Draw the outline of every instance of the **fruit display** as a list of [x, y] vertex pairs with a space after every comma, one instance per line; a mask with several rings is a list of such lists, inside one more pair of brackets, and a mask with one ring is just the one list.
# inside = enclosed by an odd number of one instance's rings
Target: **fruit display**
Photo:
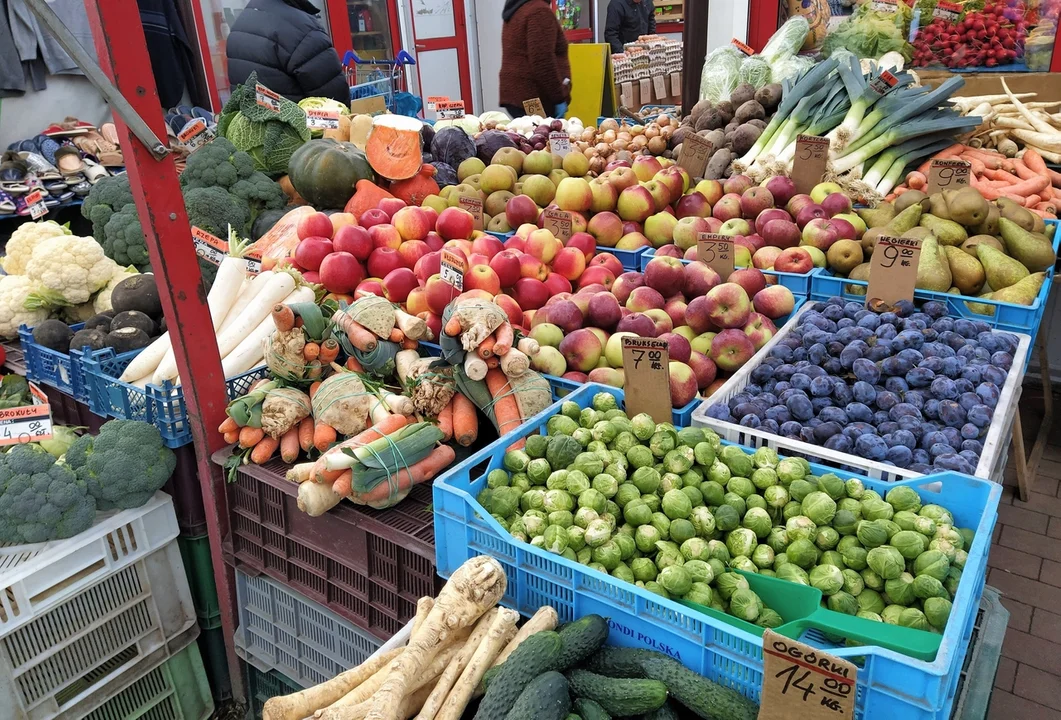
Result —
[[801, 313], [797, 324], [786, 332], [751, 371], [748, 384], [726, 401], [708, 402], [707, 418], [740, 425], [923, 474], [938, 470], [952, 470], [976, 475], [986, 439], [1009, 374], [1022, 371], [1012, 366], [1019, 339], [1010, 333], [993, 331], [985, 321], [948, 318], [946, 304], [929, 300], [916, 309], [906, 300], [893, 311], [878, 313], [859, 303], [833, 298]]
[[768, 629], [783, 624], [780, 614], [764, 605], [741, 571], [812, 586], [823, 592], [822, 604], [831, 611], [920, 630], [943, 633], [973, 540], [973, 530], [957, 528], [951, 511], [939, 505], [925, 503], [913, 487], [897, 485], [882, 496], [857, 478], [842, 479], [834, 473], [813, 474], [810, 464], [800, 458], [781, 458], [767, 446], [752, 452], [736, 445], [724, 445], [712, 430], [657, 424], [646, 414], [627, 417], [610, 393], [597, 393], [587, 409], [568, 401], [546, 422], [547, 434], [527, 436], [525, 447], [505, 454], [502, 468], [491, 470], [477, 500], [512, 537], [668, 598], [688, 600]]

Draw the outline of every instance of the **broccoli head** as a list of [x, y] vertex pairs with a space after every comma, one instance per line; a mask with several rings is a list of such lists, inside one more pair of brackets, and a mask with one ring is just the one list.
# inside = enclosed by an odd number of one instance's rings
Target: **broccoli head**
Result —
[[65, 461], [83, 482], [101, 510], [135, 508], [144, 505], [169, 479], [174, 472], [176, 461], [174, 453], [163, 445], [161, 434], [157, 428], [145, 422], [130, 420], [112, 420], [102, 426], [97, 436], [85, 435], [74, 442], [66, 452]]
[[227, 238], [229, 225], [242, 236], [246, 234], [249, 221], [248, 208], [241, 200], [224, 189], [219, 187], [190, 189], [184, 193], [185, 206], [190, 224], [223, 239]]
[[105, 226], [103, 234], [95, 237], [102, 246], [105, 254], [123, 267], [134, 266], [141, 272], [150, 271], [150, 262], [146, 245], [145, 235], [135, 205], [130, 204], [113, 213]]
[[127, 206], [132, 206], [133, 202], [128, 175], [124, 173], [120, 175], [101, 178], [90, 190], [81, 207], [81, 214], [93, 223], [93, 236], [98, 240], [105, 237], [105, 226], [113, 214]]
[[220, 187], [229, 189], [238, 182], [250, 178], [255, 172], [254, 160], [247, 153], [237, 150], [230, 141], [224, 138], [217, 138], [193, 152], [188, 158], [185, 169], [180, 176], [180, 184], [185, 191], [195, 188]]
[[38, 445], [17, 445], [0, 458], [0, 541], [16, 543], [36, 543], [71, 537], [89, 528], [95, 520], [96, 500], [88, 493], [86, 484], [66, 465], [56, 464], [55, 458]]
[[[255, 172], [249, 177], [238, 181], [229, 189], [230, 193], [238, 198], [247, 205], [249, 212], [248, 232], [260, 213], [269, 210], [277, 210], [283, 208], [287, 203], [288, 199], [279, 184], [261, 172]], [[241, 229], [241, 234], [247, 235]]]

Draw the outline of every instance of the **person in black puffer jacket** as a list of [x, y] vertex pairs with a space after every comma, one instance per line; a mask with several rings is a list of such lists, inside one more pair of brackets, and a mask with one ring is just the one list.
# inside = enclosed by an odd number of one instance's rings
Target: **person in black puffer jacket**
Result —
[[328, 97], [347, 105], [350, 101], [349, 88], [340, 60], [329, 38], [322, 28], [317, 17], [319, 11], [307, 0], [251, 0], [237, 18], [227, 39], [228, 74], [231, 87], [244, 83], [253, 70], [261, 84], [295, 102], [308, 97]]

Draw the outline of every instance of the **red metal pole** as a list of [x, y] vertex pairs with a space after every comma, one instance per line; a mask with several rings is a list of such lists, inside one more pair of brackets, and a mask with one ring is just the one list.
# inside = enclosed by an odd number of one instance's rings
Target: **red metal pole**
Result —
[[[243, 698], [242, 680], [232, 640], [236, 629], [235, 575], [222, 560], [220, 544], [230, 528], [223, 473], [210, 460], [211, 454], [225, 444], [215, 429], [224, 418], [227, 395], [218, 352], [178, 180], [171, 156], [157, 162], [119, 118], [115, 117], [135, 204], [145, 232], [148, 251], [176, 356], [195, 447], [198, 473], [206, 514], [213, 566], [220, 604], [222, 625], [234, 697]], [[101, 68], [142, 118], [161, 139], [167, 136], [136, 0], [84, 0]]]
[[757, 51], [761, 51], [778, 27], [780, 0], [751, 0], [749, 4], [749, 23], [747, 43]]

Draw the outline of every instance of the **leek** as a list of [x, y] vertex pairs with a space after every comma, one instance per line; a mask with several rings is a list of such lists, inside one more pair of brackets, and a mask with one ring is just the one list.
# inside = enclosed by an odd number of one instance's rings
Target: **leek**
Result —
[[907, 153], [896, 159], [883, 177], [875, 186], [876, 192], [883, 196], [888, 195], [901, 180], [906, 167], [924, 157], [929, 156], [946, 148], [953, 144], [953, 136], [934, 140], [930, 143]]
[[940, 131], [948, 130], [958, 134], [972, 129], [980, 125], [981, 119], [975, 115], [964, 117], [932, 117], [915, 119], [901, 125], [891, 124], [889, 128], [870, 141], [865, 143], [859, 149], [847, 153], [833, 162], [833, 171], [839, 174], [848, 171], [891, 146], [906, 139]]
[[[859, 136], [845, 149], [845, 153], [853, 152], [903, 122], [937, 107], [966, 83], [962, 77], [953, 77], [943, 82], [937, 89], [927, 92], [910, 93], [906, 88], [894, 93], [890, 93], [887, 101], [878, 105], [859, 127]], [[873, 117], [872, 126], [863, 131], [863, 127], [867, 125]]]
[[933, 144], [941, 140], [946, 140], [953, 145], [953, 133], [945, 130], [939, 132], [913, 138], [883, 151], [872, 165], [870, 170], [863, 178], [866, 183], [874, 187], [883, 179], [892, 165], [897, 159], [911, 154], [920, 149]]

